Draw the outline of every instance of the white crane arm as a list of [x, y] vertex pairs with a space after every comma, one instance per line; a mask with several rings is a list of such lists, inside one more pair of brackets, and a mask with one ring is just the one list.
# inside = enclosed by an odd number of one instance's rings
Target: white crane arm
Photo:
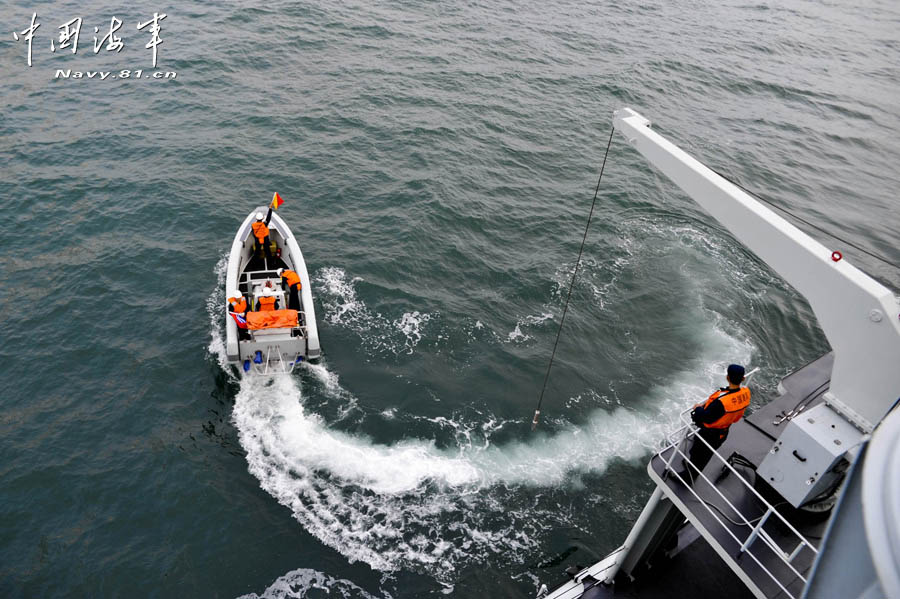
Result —
[[808, 300], [835, 354], [830, 390], [826, 397], [826, 402], [865, 432], [870, 432], [884, 417], [900, 397], [900, 303], [891, 291], [843, 259], [836, 259], [831, 250], [801, 231], [795, 226], [652, 130], [649, 121], [632, 110], [626, 108], [615, 112], [614, 125], [639, 152], [725, 227], [740, 241], [769, 265]]

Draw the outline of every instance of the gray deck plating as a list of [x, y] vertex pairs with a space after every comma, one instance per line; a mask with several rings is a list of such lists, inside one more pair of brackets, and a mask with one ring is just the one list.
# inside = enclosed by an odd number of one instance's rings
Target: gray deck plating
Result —
[[[786, 424], [786, 420], [779, 424], [773, 423], [782, 417], [783, 413], [802, 407], [803, 412], [822, 402], [824, 393], [829, 389], [830, 375], [834, 360], [834, 352], [829, 352], [785, 377], [780, 384], [784, 393], [776, 399], [756, 410], [744, 419], [765, 434], [773, 441], [780, 435]], [[744, 456], [750, 458], [750, 454]]]

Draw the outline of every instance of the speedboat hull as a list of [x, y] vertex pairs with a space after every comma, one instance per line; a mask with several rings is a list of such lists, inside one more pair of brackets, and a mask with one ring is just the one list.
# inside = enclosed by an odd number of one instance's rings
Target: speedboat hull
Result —
[[[285, 222], [274, 211], [269, 222], [270, 238], [277, 249], [270, 258], [257, 252], [251, 230], [257, 212], [266, 213], [267, 207], [257, 207], [248, 215], [239, 228], [232, 243], [226, 274], [226, 296], [237, 288], [250, 303], [250, 311], [246, 316], [251, 328], [241, 329], [230, 314], [227, 299], [224, 307], [227, 361], [241, 372], [257, 374], [289, 373], [303, 360], [316, 360], [321, 353], [309, 277], [302, 253], [294, 236]], [[296, 272], [302, 281], [298, 305], [291, 306], [297, 313], [288, 314], [289, 290], [283, 288], [278, 268], [286, 268]], [[267, 284], [279, 302], [279, 313], [255, 313], [257, 302]], [[271, 322], [260, 324], [263, 317], [276, 316], [281, 318], [267, 318]]]

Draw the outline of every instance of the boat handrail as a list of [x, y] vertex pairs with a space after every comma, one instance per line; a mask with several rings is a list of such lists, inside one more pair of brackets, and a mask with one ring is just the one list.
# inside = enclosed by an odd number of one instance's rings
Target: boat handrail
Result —
[[245, 271], [240, 273], [240, 282], [246, 282], [270, 279], [268, 278], [280, 280], [280, 276], [278, 274], [278, 269], [267, 269], [263, 270]]
[[[656, 454], [665, 464], [665, 476], [672, 476], [682, 483], [686, 489], [711, 515], [740, 547], [739, 553], [747, 553], [764, 573], [769, 576], [788, 597], [797, 598], [785, 586], [774, 573], [770, 571], [752, 551], [751, 546], [758, 538], [787, 566], [796, 578], [802, 581], [805, 587], [807, 580], [793, 565], [793, 561], [804, 547], [809, 548], [816, 556], [819, 550], [792, 525], [726, 459], [701, 436], [696, 434], [698, 430], [690, 421], [688, 415], [693, 408], [689, 408], [680, 414], [681, 426], [666, 436], [667, 444]], [[707, 445], [713, 456], [727, 468], [756, 499], [765, 511], [753, 520], [748, 519], [718, 487], [716, 483], [712, 481], [696, 466], [691, 462], [689, 456], [680, 449], [683, 443], [692, 437]], [[741, 521], [732, 520], [723, 512], [719, 513], [733, 524], [749, 527], [750, 531], [745, 539], [739, 538], [715, 511], [719, 508], [699, 495], [692, 485], [681, 476], [672, 466], [676, 456], [680, 456], [686, 468], [692, 468], [717, 494]], [[763, 528], [772, 516], [778, 519], [785, 528], [797, 538], [798, 542], [791, 552], [785, 551]], [[663, 458], [663, 454], [671, 450], [671, 454], [667, 459]]]
[[298, 356], [298, 358], [289, 363], [291, 369], [288, 369], [281, 354], [277, 346], [269, 345], [266, 349], [265, 362], [253, 364], [253, 372], [260, 375], [277, 374], [281, 373], [286, 374], [293, 373], [294, 370], [303, 360], [302, 356]]

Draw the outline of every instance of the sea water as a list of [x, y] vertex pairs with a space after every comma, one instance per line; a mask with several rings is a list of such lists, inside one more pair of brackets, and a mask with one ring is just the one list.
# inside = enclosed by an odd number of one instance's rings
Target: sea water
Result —
[[[599, 559], [619, 545], [652, 489], [643, 466], [684, 409], [722, 384], [724, 367], [733, 361], [762, 368], [753, 385], [755, 403], [772, 396], [779, 378], [829, 349], [805, 300], [638, 156], [619, 135], [615, 135], [535, 434], [529, 427], [556, 335], [615, 109], [628, 105], [651, 119], [655, 128], [706, 163], [814, 224], [898, 262], [897, 160], [900, 155], [900, 14], [894, 4], [573, 2], [215, 3], [193, 2], [123, 11], [100, 2], [36, 4], [15, 1], [0, 13], [0, 138], [2, 218], [0, 351], [6, 384], [0, 398], [0, 594], [6, 597], [104, 596], [213, 597], [531, 597], [541, 582], [559, 581], [566, 567]], [[324, 357], [290, 377], [237, 379], [223, 363], [224, 258], [240, 221], [275, 192], [308, 262]], [[898, 270], [800, 225], [888, 286], [900, 288]], [[80, 16], [84, 23], [79, 47], [50, 49], [65, 23]], [[93, 50], [114, 16], [123, 21], [121, 51]], [[149, 19], [164, 12], [153, 69]], [[23, 35], [37, 12], [30, 68]], [[58, 71], [111, 73], [107, 78], [59, 76]]]

